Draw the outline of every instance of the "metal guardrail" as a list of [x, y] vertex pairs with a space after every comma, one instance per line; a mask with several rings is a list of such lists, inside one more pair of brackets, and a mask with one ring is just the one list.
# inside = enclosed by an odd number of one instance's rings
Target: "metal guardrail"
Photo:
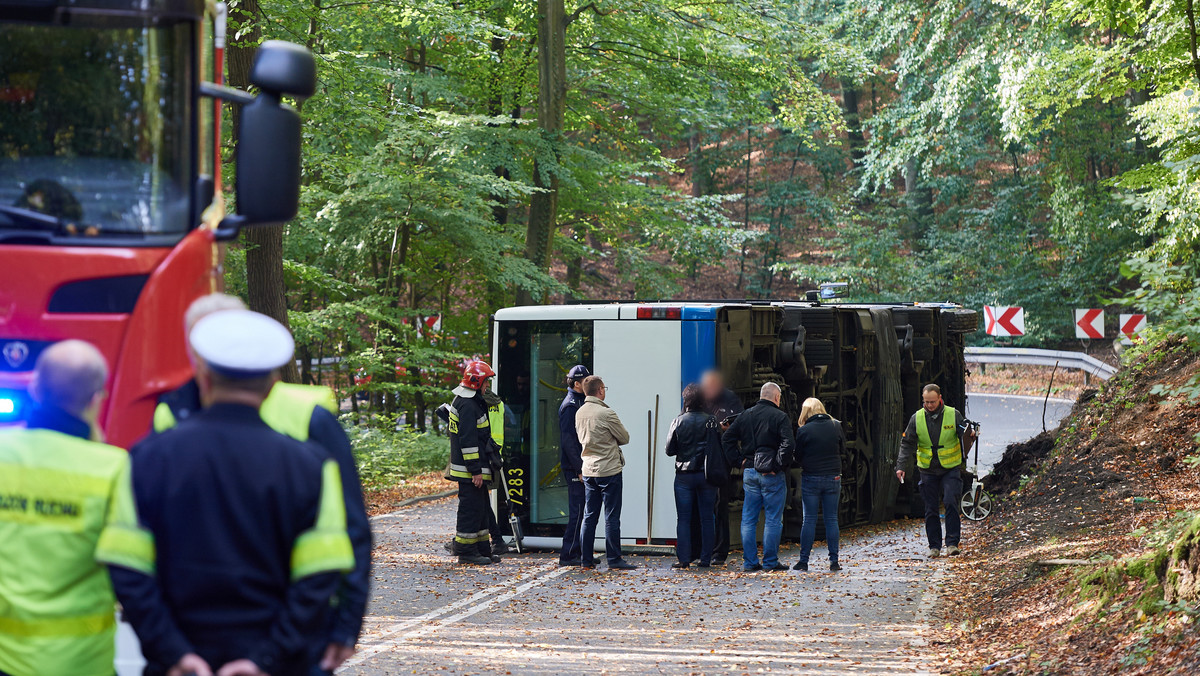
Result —
[[1008, 347], [966, 347], [965, 352], [965, 360], [970, 363], [996, 363], [1053, 366], [1057, 363], [1062, 368], [1081, 370], [1105, 380], [1111, 378], [1116, 372], [1117, 368], [1091, 356], [1080, 352]]

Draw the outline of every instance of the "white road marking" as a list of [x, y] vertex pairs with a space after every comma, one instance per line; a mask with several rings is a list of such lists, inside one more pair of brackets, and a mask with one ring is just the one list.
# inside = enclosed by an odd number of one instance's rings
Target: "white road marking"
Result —
[[540, 585], [571, 570], [571, 567], [561, 567], [545, 575], [533, 579], [518, 586], [514, 589], [501, 595], [492, 597], [462, 612], [444, 619], [436, 623], [408, 632], [396, 641], [415, 638], [454, 623], [483, 611], [495, 604], [507, 601], [532, 588]]
[[[551, 579], [570, 571], [571, 567], [559, 567], [554, 563], [517, 576], [503, 583], [428, 612], [422, 615], [399, 622], [389, 626], [367, 645], [361, 646], [353, 658], [347, 661], [339, 671], [348, 667], [355, 666], [408, 640], [474, 615], [498, 603], [506, 601]], [[423, 627], [419, 626], [466, 606], [472, 606], [464, 611]], [[496, 595], [512, 585], [518, 585], [515, 589]], [[404, 632], [414, 627], [420, 627], [412, 631]]]

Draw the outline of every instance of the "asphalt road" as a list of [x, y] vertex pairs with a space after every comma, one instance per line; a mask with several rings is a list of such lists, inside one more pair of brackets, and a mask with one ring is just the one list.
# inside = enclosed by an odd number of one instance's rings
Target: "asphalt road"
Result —
[[[989, 469], [1001, 459], [1004, 450], [1009, 444], [1031, 438], [1042, 432], [1043, 398], [1013, 395], [973, 393], [968, 396], [967, 417], [981, 423], [979, 463], [984, 468]], [[1051, 398], [1045, 404], [1045, 417], [1046, 429], [1053, 429], [1071, 410], [1073, 402], [1065, 399]]]
[[[453, 529], [455, 502], [449, 499], [376, 518], [372, 601], [359, 652], [339, 674], [497, 673], [501, 674], [774, 672], [816, 674], [936, 673], [936, 666], [920, 650], [934, 596], [929, 592], [943, 572], [939, 563], [927, 561], [921, 524], [905, 521], [843, 534], [841, 558], [844, 570], [836, 574], [820, 569], [827, 553], [820, 542], [813, 554], [813, 572], [743, 574], [737, 552], [725, 569], [674, 571], [671, 557], [627, 557], [643, 567], [629, 573], [557, 568], [555, 554], [539, 553], [508, 557], [500, 564], [481, 568], [457, 566], [442, 548]], [[1038, 398], [972, 394], [967, 414], [982, 423], [981, 465], [993, 465], [1007, 445], [1041, 432], [1042, 401]], [[137, 661], [131, 631], [120, 639], [124, 676]], [[1050, 428], [1070, 410], [1070, 401], [1050, 399], [1046, 418]], [[788, 565], [798, 558], [798, 546], [789, 543], [780, 556]], [[972, 524], [963, 524], [968, 556]]]
[[[547, 553], [508, 557], [500, 564], [481, 568], [456, 566], [442, 549], [455, 515], [453, 499], [407, 510], [377, 521], [375, 593], [358, 655], [339, 674], [497, 673], [501, 674], [630, 673], [798, 672], [819, 674], [930, 673], [917, 648], [930, 598], [924, 591], [941, 568], [924, 560], [916, 523], [897, 524], [844, 538], [842, 556], [844, 571], [835, 574], [828, 571], [743, 574], [737, 561], [725, 569], [674, 571], [669, 557], [627, 557], [643, 567], [626, 573], [555, 567], [556, 555]], [[782, 557], [789, 563], [796, 561], [796, 546], [787, 547]], [[824, 559], [824, 548], [817, 548], [814, 565]]]

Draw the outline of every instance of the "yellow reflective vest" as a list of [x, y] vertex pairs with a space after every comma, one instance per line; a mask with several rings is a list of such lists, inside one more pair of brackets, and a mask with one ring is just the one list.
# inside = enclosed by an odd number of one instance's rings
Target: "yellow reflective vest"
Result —
[[113, 672], [115, 631], [115, 600], [107, 572], [93, 557], [120, 475], [128, 472], [128, 455], [121, 449], [46, 429], [13, 429], [0, 432], [0, 670], [14, 676], [110, 676]]
[[[940, 466], [945, 469], [953, 468], [962, 464], [961, 443], [958, 436], [958, 412], [952, 407], [944, 406], [939, 434], [939, 442], [938, 457]], [[930, 469], [933, 454], [932, 447], [932, 439], [926, 415], [927, 411], [923, 408], [916, 413], [917, 451], [917, 464], [920, 469]]]
[[[312, 413], [315, 407], [319, 406], [336, 415], [338, 411], [335, 395], [330, 387], [301, 385], [277, 382], [273, 387], [259, 410], [260, 415], [269, 426], [281, 433], [301, 441], [308, 441]], [[177, 421], [169, 406], [165, 403], [159, 403], [154, 413], [153, 426], [155, 432], [162, 432], [175, 426]]]

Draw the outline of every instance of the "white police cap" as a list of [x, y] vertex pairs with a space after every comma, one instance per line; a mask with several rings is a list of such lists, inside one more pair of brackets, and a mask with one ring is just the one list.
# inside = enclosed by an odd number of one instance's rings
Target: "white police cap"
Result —
[[268, 316], [248, 310], [231, 309], [212, 313], [199, 320], [189, 333], [189, 343], [194, 353], [216, 372], [230, 378], [251, 378], [264, 376], [288, 363], [294, 352], [294, 338], [284, 326]]

